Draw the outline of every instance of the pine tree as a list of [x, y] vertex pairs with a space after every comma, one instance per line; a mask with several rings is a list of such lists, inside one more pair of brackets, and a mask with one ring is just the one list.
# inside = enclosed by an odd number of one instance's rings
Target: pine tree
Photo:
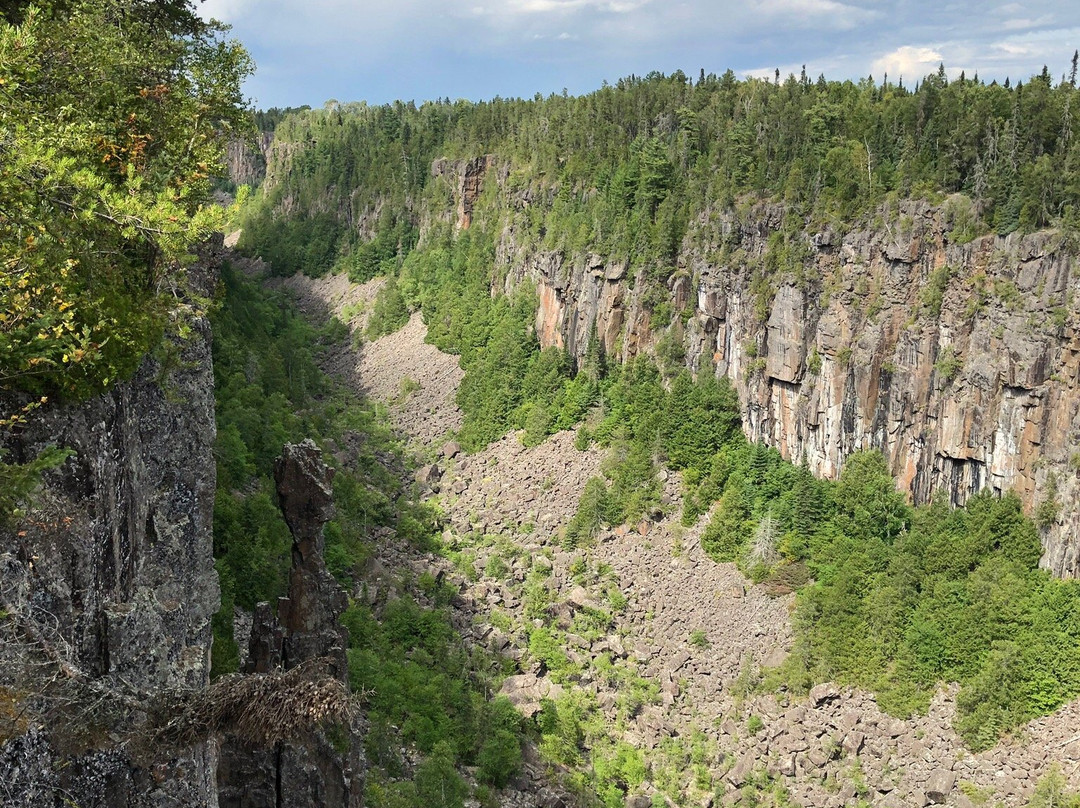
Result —
[[591, 381], [598, 382], [607, 376], [607, 365], [605, 352], [603, 344], [599, 337], [595, 318], [590, 326], [586, 352], [582, 362], [581, 370]]
[[816, 530], [824, 515], [824, 504], [823, 499], [818, 481], [814, 478], [805, 457], [798, 468], [792, 490], [793, 504], [793, 527], [803, 540]]

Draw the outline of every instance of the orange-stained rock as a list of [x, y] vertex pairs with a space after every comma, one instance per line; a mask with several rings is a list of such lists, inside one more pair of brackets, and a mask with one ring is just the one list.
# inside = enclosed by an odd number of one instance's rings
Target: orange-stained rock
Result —
[[[876, 226], [840, 235], [832, 231], [805, 234], [810, 254], [800, 275], [776, 271], [768, 299], [760, 299], [752, 278], [764, 261], [769, 235], [782, 225], [783, 208], [762, 204], [740, 217], [721, 212], [692, 223], [678, 260], [678, 272], [664, 288], [674, 312], [684, 303], [693, 310], [685, 326], [687, 367], [696, 370], [703, 365], [730, 379], [740, 393], [747, 436], [772, 444], [794, 462], [804, 457], [818, 475], [836, 477], [851, 452], [872, 448], [884, 451], [901, 486], [915, 502], [926, 502], [940, 489], [957, 505], [977, 490], [1016, 491], [1031, 510], [1056, 486], [1060, 516], [1043, 531], [1044, 565], [1059, 575], [1080, 575], [1080, 440], [1080, 300], [1069, 292], [1077, 262], [1060, 250], [1054, 233], [983, 237], [966, 244], [952, 243], [941, 209], [913, 200], [880, 210]], [[646, 295], [647, 277], [617, 257], [536, 251], [512, 224], [504, 229], [496, 246], [496, 263], [506, 268], [505, 289], [529, 280], [541, 293], [536, 329], [542, 345], [560, 345], [581, 358], [594, 322], [608, 354], [619, 360], [652, 351], [665, 330], [654, 330]]]

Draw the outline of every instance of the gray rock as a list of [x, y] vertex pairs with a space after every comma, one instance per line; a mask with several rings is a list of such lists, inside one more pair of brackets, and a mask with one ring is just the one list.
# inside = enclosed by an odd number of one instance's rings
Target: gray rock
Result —
[[857, 731], [853, 731], [846, 734], [841, 743], [841, 747], [846, 754], [852, 756], [858, 755], [862, 748], [865, 738], [864, 733]]
[[747, 782], [755, 764], [756, 760], [756, 755], [751, 752], [743, 755], [726, 775], [726, 779], [730, 782], [732, 786], [739, 788]]
[[[25, 427], [0, 439], [14, 457], [33, 458], [49, 445], [69, 447], [74, 455], [46, 475], [36, 500], [40, 509], [22, 524], [0, 525], [0, 598], [4, 611], [20, 617], [23, 630], [0, 641], [0, 688], [32, 693], [51, 677], [77, 679], [130, 719], [139, 718], [132, 710], [175, 688], [199, 690], [209, 681], [210, 619], [219, 607], [219, 589], [212, 556], [214, 406], [209, 324], [205, 317], [193, 317], [191, 337], [168, 346], [177, 361], [166, 367], [149, 355], [130, 379], [80, 404], [49, 402], [33, 413]], [[69, 721], [79, 717], [48, 701], [33, 705], [44, 717], [26, 716], [42, 727], [0, 742], [0, 802], [7, 808], [68, 804], [104, 808], [147, 808], [158, 805], [207, 805], [215, 802], [214, 752], [206, 742], [175, 753], [160, 752], [135, 760], [113, 737], [103, 736], [98, 750], [70, 752]], [[187, 273], [194, 292], [210, 297], [216, 282], [219, 242], [209, 245]], [[25, 403], [0, 390], [5, 415]]]
[[420, 467], [415, 474], [415, 479], [420, 485], [437, 492], [442, 473], [441, 469], [436, 464], [429, 464]]
[[927, 783], [925, 791], [927, 799], [932, 803], [936, 804], [940, 804], [945, 802], [951, 793], [955, 785], [956, 780], [956, 776], [953, 772], [940, 769], [932, 773]]
[[822, 683], [811, 688], [809, 695], [810, 702], [814, 707], [819, 707], [828, 702], [836, 700], [840, 696], [840, 692], [834, 684], [830, 683]]

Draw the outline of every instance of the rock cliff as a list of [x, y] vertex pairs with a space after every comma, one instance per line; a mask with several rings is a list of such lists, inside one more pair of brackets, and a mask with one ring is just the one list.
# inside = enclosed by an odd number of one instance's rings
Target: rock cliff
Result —
[[[216, 806], [215, 745], [203, 742], [176, 754], [140, 749], [135, 729], [149, 704], [165, 691], [199, 689], [209, 681], [210, 619], [220, 603], [217, 576], [213, 567], [211, 525], [215, 484], [213, 383], [208, 322], [202, 316], [192, 319], [192, 337], [177, 343], [173, 363], [149, 356], [133, 378], [99, 397], [78, 405], [49, 405], [35, 413], [29, 425], [6, 444], [14, 461], [29, 460], [50, 444], [71, 448], [74, 455], [47, 475], [35, 509], [18, 524], [0, 527], [0, 735], [0, 806]], [[198, 294], [210, 295], [216, 279], [217, 252], [211, 248], [189, 275]]]
[[950, 206], [908, 201], [881, 208], [873, 222], [845, 233], [808, 227], [794, 239], [806, 257], [786, 268], [769, 267], [786, 212], [775, 204], [709, 214], [692, 224], [662, 295], [674, 313], [671, 324], [655, 322], [656, 299], [643, 270], [631, 271], [625, 259], [535, 249], [511, 215], [497, 242], [496, 259], [507, 290], [527, 279], [539, 290], [536, 330], [543, 345], [563, 346], [581, 358], [594, 323], [608, 353], [624, 360], [641, 352], [654, 352], [665, 337], [688, 367], [729, 377], [739, 392], [747, 435], [776, 447], [790, 460], [805, 459], [816, 474], [834, 477], [852, 452], [873, 447], [885, 453], [900, 484], [917, 503], [943, 492], [954, 505], [986, 487], [1000, 494], [1014, 489], [1041, 524], [1044, 542], [1043, 565], [1062, 577], [1080, 576], [1080, 484], [1076, 478], [1080, 467], [1080, 303], [1075, 296], [1075, 253], [1056, 232], [983, 237], [961, 243], [951, 237]]
[[434, 178], [444, 178], [452, 185], [457, 214], [456, 225], [459, 230], [468, 229], [471, 223], [474, 209], [481, 192], [485, 176], [489, 168], [495, 165], [495, 156], [485, 155], [471, 160], [450, 161], [443, 159], [436, 160], [432, 165], [431, 173]]
[[267, 158], [274, 140], [272, 132], [258, 132], [253, 142], [241, 140], [233, 140], [228, 143], [226, 154], [226, 176], [237, 185], [257, 186], [262, 182], [266, 174]]

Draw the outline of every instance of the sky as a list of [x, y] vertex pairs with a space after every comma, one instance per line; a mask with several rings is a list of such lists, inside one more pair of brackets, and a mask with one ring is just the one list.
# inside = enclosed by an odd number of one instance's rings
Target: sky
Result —
[[257, 108], [324, 104], [327, 100], [385, 103], [395, 100], [468, 99], [586, 93], [631, 74], [681, 71], [696, 79], [700, 69], [719, 74], [730, 68], [739, 76], [799, 73], [804, 64], [812, 79], [823, 73], [829, 79], [872, 77], [911, 84], [944, 63], [948, 74], [1024, 80], [1047, 64], [1056, 81], [1069, 70], [1072, 54], [1080, 45], [1080, 0], [1029, 0], [1025, 3], [963, 0], [451, 0], [203, 0], [199, 12], [233, 26], [231, 34], [243, 42], [258, 66], [245, 88]]

